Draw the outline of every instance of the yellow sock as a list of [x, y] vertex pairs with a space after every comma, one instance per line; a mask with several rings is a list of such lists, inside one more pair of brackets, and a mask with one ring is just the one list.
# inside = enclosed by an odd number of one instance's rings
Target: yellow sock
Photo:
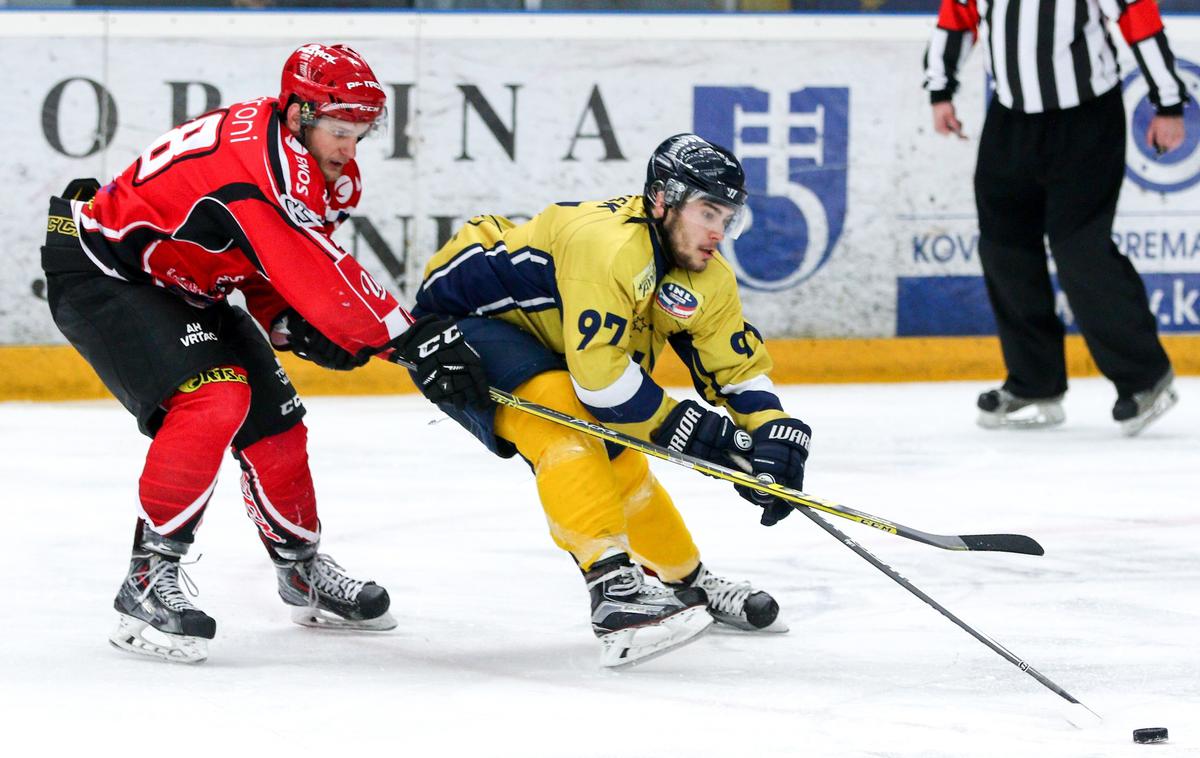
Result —
[[699, 552], [682, 518], [669, 495], [650, 470], [644, 455], [628, 449], [611, 463], [624, 499], [629, 541], [636, 561], [651, 568], [665, 581], [678, 581], [694, 571], [700, 560]]
[[[496, 433], [513, 444], [534, 469], [540, 498], [554, 543], [572, 553], [585, 571], [605, 550], [614, 547], [629, 552], [623, 497], [603, 442], [563, 426], [502, 405], [496, 412]], [[516, 389], [515, 394], [547, 407], [581, 418], [594, 421], [577, 398], [566, 371], [550, 371], [532, 378]]]

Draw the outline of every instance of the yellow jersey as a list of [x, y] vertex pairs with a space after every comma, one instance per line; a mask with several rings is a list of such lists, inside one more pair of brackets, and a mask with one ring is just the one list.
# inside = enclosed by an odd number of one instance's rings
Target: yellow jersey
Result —
[[671, 267], [656, 226], [646, 215], [643, 197], [631, 194], [604, 201], [553, 204], [520, 226], [498, 215], [477, 216], [466, 223], [429, 261], [417, 299], [419, 309], [448, 316], [500, 318], [520, 327], [565, 359], [578, 397], [600, 422], [647, 440], [676, 404], [650, 377], [655, 363], [668, 341], [690, 371], [697, 390], [712, 404], [724, 406], [738, 425], [751, 432], [770, 420], [786, 417], [768, 376], [773, 365], [758, 331], [744, 320], [735, 275], [725, 258], [715, 254], [703, 272], [695, 273]]

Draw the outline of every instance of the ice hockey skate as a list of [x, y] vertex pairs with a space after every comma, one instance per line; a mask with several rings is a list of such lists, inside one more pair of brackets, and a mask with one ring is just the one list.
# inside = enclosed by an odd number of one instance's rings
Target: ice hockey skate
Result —
[[979, 410], [978, 425], [987, 429], [1012, 428], [1021, 429], [1044, 428], [1060, 425], [1065, 421], [1061, 394], [1050, 398], [1032, 399], [1021, 398], [1002, 388], [998, 388], [982, 393], [976, 403]]
[[641, 568], [631, 563], [627, 553], [615, 553], [598, 561], [584, 574], [591, 599], [593, 630], [602, 645], [601, 665], [610, 668], [622, 668], [647, 661], [695, 640], [712, 625], [713, 620], [706, 611], [706, 597], [703, 590], [689, 587], [677, 591], [647, 584]]
[[695, 571], [679, 583], [666, 583], [669, 588], [691, 587], [705, 590], [708, 600], [708, 611], [716, 621], [723, 625], [750, 632], [780, 633], [788, 632], [789, 628], [779, 616], [779, 606], [772, 596], [764, 591], [754, 589], [748, 581], [735, 582], [713, 574], [701, 563]]
[[1119, 397], [1112, 410], [1112, 416], [1120, 425], [1123, 436], [1134, 436], [1171, 409], [1178, 401], [1178, 395], [1173, 385], [1174, 373], [1171, 368], [1152, 388], [1126, 397]]
[[318, 553], [314, 545], [295, 555], [292, 560], [281, 557], [275, 560], [279, 595], [284, 602], [293, 607], [292, 620], [301, 626], [345, 630], [385, 631], [395, 628], [398, 624], [389, 612], [390, 599], [386, 590], [372, 581], [357, 580], [347, 575], [342, 567], [326, 554]]
[[114, 601], [114, 606], [119, 614], [118, 628], [108, 637], [112, 645], [124, 651], [175, 662], [198, 663], [207, 659], [207, 642], [215, 636], [216, 621], [194, 606], [183, 592], [180, 583], [194, 596], [197, 588], [181, 568], [178, 555], [168, 556], [140, 548], [133, 552], [128, 573]]

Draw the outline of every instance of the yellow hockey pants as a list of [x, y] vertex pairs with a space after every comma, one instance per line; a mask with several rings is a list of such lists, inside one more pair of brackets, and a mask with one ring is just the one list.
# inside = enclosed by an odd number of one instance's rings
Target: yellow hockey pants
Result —
[[[699, 563], [699, 551], [667, 492], [650, 472], [645, 455], [628, 449], [611, 462], [601, 440], [512, 408], [499, 407], [496, 418], [496, 434], [514, 444], [522, 456], [532, 465], [552, 538], [563, 549], [571, 552], [585, 571], [604, 551], [614, 547], [630, 553], [634, 560], [654, 570], [665, 581], [676, 581], [690, 574]], [[566, 371], [549, 371], [534, 377], [517, 388], [513, 394], [578, 418], [595, 421], [576, 396]]]

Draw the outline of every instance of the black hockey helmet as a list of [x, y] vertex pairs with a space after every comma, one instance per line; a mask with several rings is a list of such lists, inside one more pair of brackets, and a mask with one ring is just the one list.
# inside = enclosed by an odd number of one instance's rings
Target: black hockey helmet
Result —
[[644, 192], [648, 208], [652, 206], [657, 192], [664, 192], [664, 205], [669, 208], [681, 208], [688, 202], [700, 197], [733, 209], [734, 213], [726, 223], [726, 236], [736, 239], [745, 225], [745, 177], [741, 164], [733, 153], [694, 134], [682, 133], [668, 138], [655, 149], [648, 164]]

